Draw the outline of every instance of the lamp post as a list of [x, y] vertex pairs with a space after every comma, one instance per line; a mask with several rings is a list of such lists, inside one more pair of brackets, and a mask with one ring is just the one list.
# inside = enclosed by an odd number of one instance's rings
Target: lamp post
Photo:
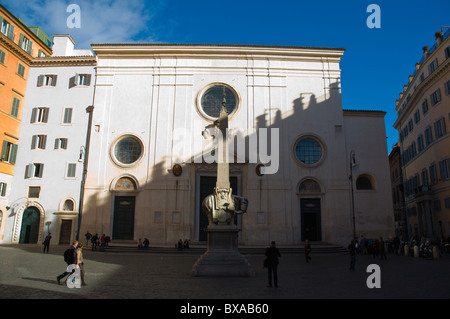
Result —
[[351, 190], [352, 210], [353, 231], [353, 239], [357, 238], [356, 237], [355, 222], [355, 214], [354, 195], [353, 176], [353, 167], [356, 166], [355, 156], [355, 152], [353, 149], [350, 153], [350, 174]]
[[[90, 138], [91, 131], [92, 121], [94, 106], [91, 105], [86, 108], [86, 111], [89, 115], [87, 132], [86, 139], [86, 146], [81, 146], [79, 159], [78, 161], [83, 163], [82, 182], [81, 180], [80, 191], [79, 210], [78, 217], [78, 222], [76, 234], [76, 240], [79, 240], [80, 230], [82, 218], [83, 209], [84, 191], [87, 173], [88, 158], [89, 154]], [[85, 158], [82, 160], [83, 156]]]

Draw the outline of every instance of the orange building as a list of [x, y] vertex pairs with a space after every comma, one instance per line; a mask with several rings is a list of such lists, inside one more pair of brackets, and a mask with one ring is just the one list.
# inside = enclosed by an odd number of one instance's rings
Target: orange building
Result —
[[17, 146], [19, 142], [19, 133], [22, 116], [22, 108], [25, 97], [29, 69], [33, 58], [52, 54], [51, 48], [45, 43], [20, 20], [0, 4], [0, 146], [1, 150], [0, 165], [0, 239], [3, 238], [4, 221], [6, 212], [6, 207], [11, 204], [8, 199], [11, 188], [11, 184], [17, 153]]

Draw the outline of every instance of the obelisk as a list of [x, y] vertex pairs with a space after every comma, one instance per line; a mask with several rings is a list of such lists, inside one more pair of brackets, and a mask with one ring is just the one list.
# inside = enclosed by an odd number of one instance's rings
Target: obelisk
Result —
[[234, 219], [236, 214], [242, 214], [246, 212], [248, 202], [245, 198], [232, 195], [229, 179], [228, 146], [227, 140], [228, 114], [226, 108], [226, 99], [224, 93], [218, 124], [218, 128], [221, 133], [218, 145], [217, 180], [214, 193], [206, 197], [202, 204], [203, 210], [208, 217], [209, 224], [206, 230], [208, 237], [208, 245], [207, 250], [194, 265], [191, 272], [191, 276], [254, 276], [255, 272], [245, 258], [238, 252], [238, 234], [240, 230], [238, 226], [234, 224]]

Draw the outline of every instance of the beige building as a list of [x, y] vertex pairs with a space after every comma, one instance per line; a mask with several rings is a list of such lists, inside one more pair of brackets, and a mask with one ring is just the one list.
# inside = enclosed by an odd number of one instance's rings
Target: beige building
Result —
[[[94, 44], [93, 48], [98, 60], [88, 167], [80, 234], [89, 232], [110, 235], [113, 240], [137, 241], [148, 237], [150, 244], [174, 244], [181, 238], [196, 243], [206, 242], [206, 216], [201, 210], [202, 199], [214, 191], [216, 171], [214, 141], [204, 131], [216, 121], [224, 96], [229, 114], [229, 128], [243, 139], [243, 146], [236, 142], [231, 150], [230, 181], [234, 193], [246, 197], [249, 202], [248, 212], [235, 221], [241, 228], [239, 242], [245, 245], [265, 245], [272, 239], [283, 245], [298, 244], [306, 239], [347, 245], [352, 236], [363, 234], [367, 237], [390, 236], [394, 234], [390, 180], [383, 111], [346, 111], [342, 110], [339, 63], [345, 49], [225, 45], [107, 44]], [[257, 145], [257, 156], [252, 152]]]
[[436, 42], [431, 48], [427, 46], [423, 47], [423, 59], [416, 64], [416, 68], [414, 72], [400, 94], [400, 99], [396, 101], [396, 108], [398, 116], [394, 126], [399, 132], [402, 157], [404, 184], [405, 201], [407, 216], [408, 231], [409, 235], [425, 236], [439, 238], [450, 236], [450, 92], [450, 28], [445, 32], [436, 32]]

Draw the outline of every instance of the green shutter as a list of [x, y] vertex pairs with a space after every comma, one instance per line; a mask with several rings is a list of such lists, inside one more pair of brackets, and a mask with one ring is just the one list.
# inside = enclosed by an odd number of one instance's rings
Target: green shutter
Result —
[[27, 53], [31, 55], [32, 51], [32, 47], [33, 43], [32, 41], [28, 40], [26, 51]]
[[1, 154], [1, 159], [2, 161], [6, 161], [7, 151], [8, 147], [8, 143], [7, 141], [3, 141], [3, 144]]
[[12, 144], [11, 147], [11, 154], [9, 163], [11, 164], [15, 164], [16, 162], [17, 153], [18, 145], [14, 144]]
[[5, 183], [0, 183], [0, 185], [1, 191], [0, 196], [5, 197], [6, 193], [7, 184]]
[[14, 40], [14, 26], [11, 24], [9, 24], [7, 37], [11, 39], [13, 42]]
[[38, 136], [34, 135], [32, 137], [31, 149], [35, 149], [36, 147], [36, 143], [37, 137]]
[[17, 118], [19, 111], [20, 104], [20, 100], [15, 97], [13, 99], [12, 109], [11, 110], [11, 115]]
[[44, 80], [44, 75], [39, 75], [37, 81], [37, 87], [42, 87]]
[[24, 39], [24, 36], [21, 32], [18, 45], [22, 48], [22, 44]]
[[72, 115], [72, 108], [65, 108], [64, 117], [63, 123], [69, 124], [71, 123]]
[[4, 64], [5, 58], [6, 55], [4, 51], [0, 50], [0, 63], [3, 64]]
[[49, 111], [49, 108], [44, 108], [44, 112], [43, 121], [41, 122], [46, 123], [48, 122]]

